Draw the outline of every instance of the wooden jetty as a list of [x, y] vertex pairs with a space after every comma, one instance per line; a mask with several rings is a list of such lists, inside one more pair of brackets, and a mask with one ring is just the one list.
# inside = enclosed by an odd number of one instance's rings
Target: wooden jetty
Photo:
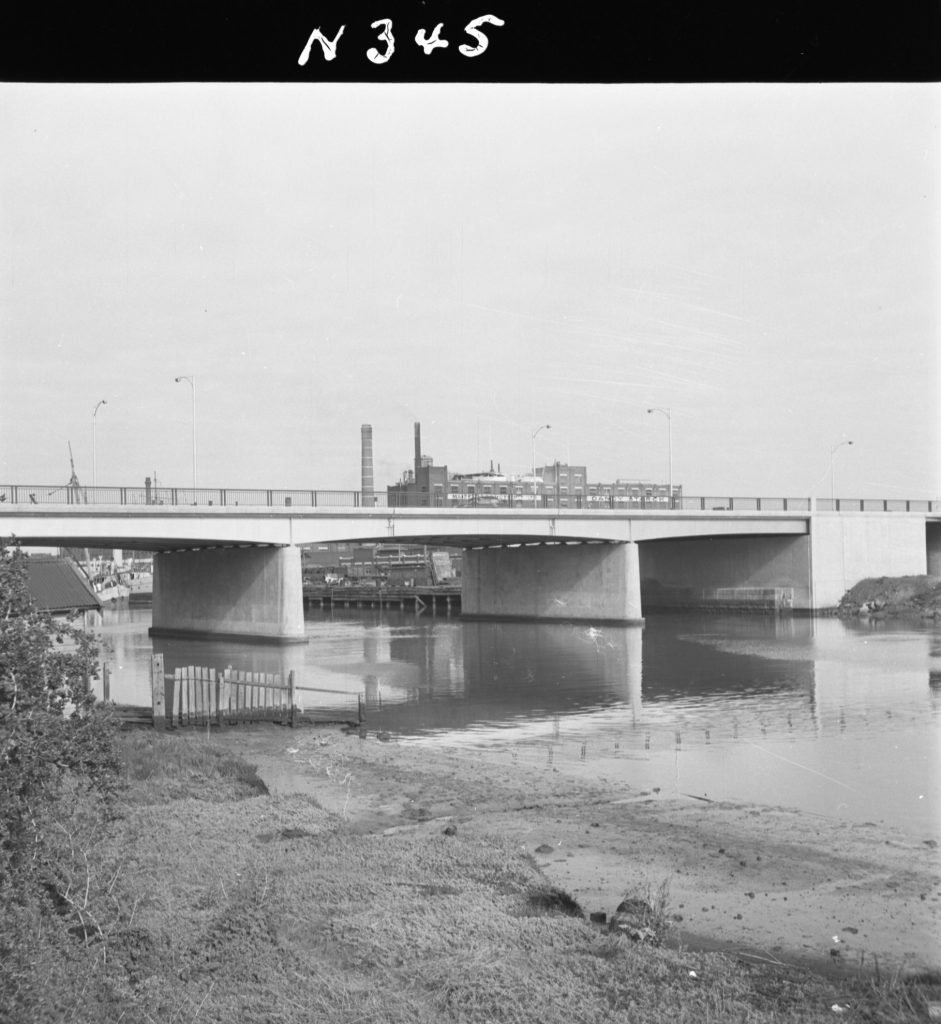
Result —
[[355, 585], [335, 587], [304, 586], [304, 604], [309, 607], [369, 607], [411, 609], [418, 613], [427, 612], [434, 616], [442, 611], [447, 615], [461, 611], [461, 586], [393, 587], [359, 586]]

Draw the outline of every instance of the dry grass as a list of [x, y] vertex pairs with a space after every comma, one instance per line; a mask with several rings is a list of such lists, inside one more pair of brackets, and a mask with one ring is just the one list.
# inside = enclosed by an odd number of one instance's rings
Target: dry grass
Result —
[[126, 767], [126, 782], [133, 783], [136, 800], [159, 803], [185, 797], [214, 801], [226, 801], [242, 797], [267, 793], [267, 789], [252, 765], [232, 754], [231, 749], [213, 739], [212, 735], [195, 728], [181, 733], [163, 733], [150, 730], [131, 730], [121, 734], [120, 744]]
[[[787, 1024], [842, 1019], [902, 1023], [926, 1018], [924, 991], [900, 980], [839, 985], [799, 972], [749, 967], [723, 956], [653, 948], [594, 927], [580, 917], [569, 895], [549, 887], [532, 862], [505, 842], [427, 831], [360, 836], [305, 797], [276, 798], [260, 793], [247, 766], [234, 765], [204, 737], [140, 734], [128, 741], [128, 788], [123, 816], [95, 847], [88, 880], [89, 900], [101, 930], [87, 941], [67, 929], [75, 923], [67, 916], [44, 924], [35, 913], [18, 918], [30, 985], [0, 996], [0, 1020], [95, 1021], [99, 1024], [227, 1024], [231, 1023], [419, 1024], [442, 1021], [510, 1024], [768, 1022]], [[668, 919], [667, 889], [641, 890], [659, 921]], [[832, 1006], [850, 1006], [841, 1017]]]

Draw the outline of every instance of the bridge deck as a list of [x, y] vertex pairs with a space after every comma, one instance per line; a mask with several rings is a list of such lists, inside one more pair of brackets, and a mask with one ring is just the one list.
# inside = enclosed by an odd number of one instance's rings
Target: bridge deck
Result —
[[15, 537], [24, 545], [114, 546], [132, 550], [160, 551], [217, 545], [298, 545], [335, 542], [420, 542], [459, 547], [547, 542], [627, 542], [689, 536], [728, 536], [808, 533], [811, 512], [760, 509], [662, 510], [609, 510], [493, 508], [344, 508], [153, 506], [50, 506], [0, 504], [0, 536]]

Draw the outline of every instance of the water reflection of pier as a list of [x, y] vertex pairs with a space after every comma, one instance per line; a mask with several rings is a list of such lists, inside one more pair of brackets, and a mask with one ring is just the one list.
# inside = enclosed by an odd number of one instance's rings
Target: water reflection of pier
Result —
[[511, 722], [523, 717], [580, 711], [595, 707], [627, 705], [638, 715], [641, 708], [643, 631], [640, 627], [610, 627], [602, 629], [569, 624], [463, 621], [458, 625], [437, 624], [426, 630], [403, 630], [390, 638], [390, 657], [408, 661], [417, 668], [411, 687], [386, 686], [381, 679], [377, 705], [384, 728], [406, 731], [433, 728], [458, 728], [479, 723]]
[[805, 644], [814, 626], [807, 620], [789, 620], [774, 624], [775, 641], [780, 643], [781, 658], [768, 657], [768, 619], [742, 624], [729, 635], [727, 621], [719, 631], [714, 616], [704, 620], [708, 629], [678, 636], [668, 616], [662, 621], [652, 619], [645, 627], [486, 621], [477, 620], [392, 630], [388, 656], [396, 663], [408, 662], [413, 668], [412, 678], [391, 685], [382, 675], [370, 680], [370, 693], [376, 696], [374, 720], [382, 728], [404, 733], [486, 726], [496, 729], [531, 721], [600, 714], [612, 728], [669, 730], [671, 742], [680, 743], [684, 731], [705, 739], [738, 738], [739, 732], [765, 734], [778, 717], [788, 730], [814, 719], [817, 692], [815, 666]]

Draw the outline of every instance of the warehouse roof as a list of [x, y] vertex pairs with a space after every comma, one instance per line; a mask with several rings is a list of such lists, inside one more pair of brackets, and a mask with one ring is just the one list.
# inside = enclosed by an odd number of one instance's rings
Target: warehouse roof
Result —
[[27, 560], [29, 592], [37, 606], [51, 612], [98, 610], [101, 604], [90, 582], [73, 560], [68, 558], [52, 555], [32, 554]]

